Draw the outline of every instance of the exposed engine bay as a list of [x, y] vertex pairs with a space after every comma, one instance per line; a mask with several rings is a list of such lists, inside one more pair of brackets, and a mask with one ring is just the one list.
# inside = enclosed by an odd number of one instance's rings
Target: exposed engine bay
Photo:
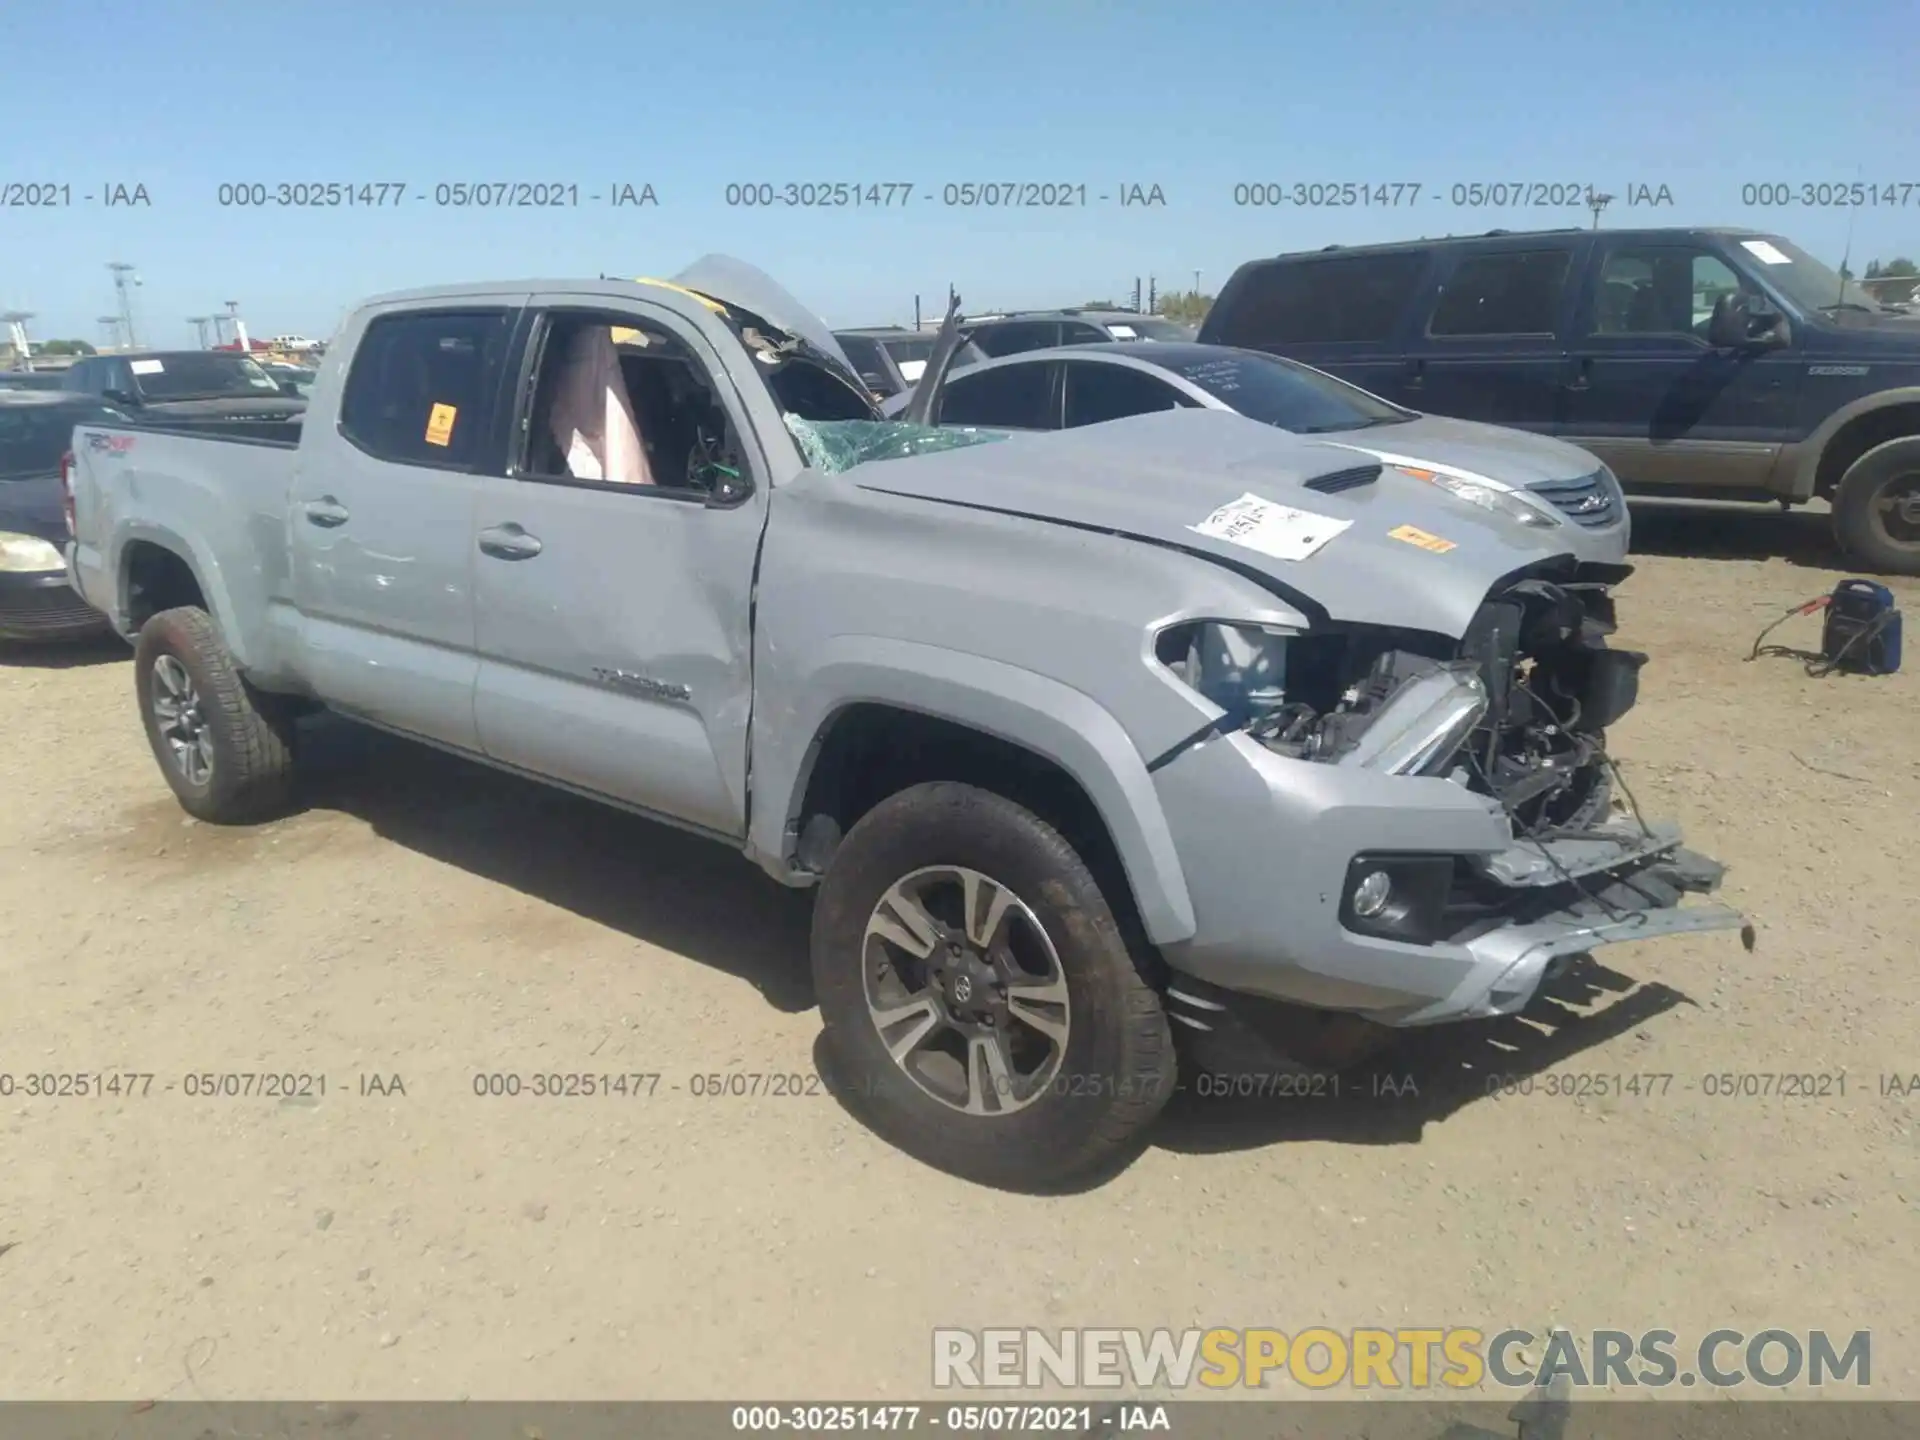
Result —
[[1361, 766], [1397, 774], [1441, 776], [1499, 801], [1518, 830], [1538, 838], [1586, 831], [1607, 817], [1612, 789], [1603, 733], [1635, 704], [1644, 653], [1608, 648], [1606, 638], [1614, 629], [1611, 574], [1596, 579], [1518, 578], [1495, 588], [1457, 643], [1436, 634], [1365, 626], [1334, 627], [1299, 636], [1219, 623], [1182, 626], [1162, 637], [1160, 659], [1229, 714], [1221, 725], [1242, 730], [1276, 753], [1315, 762]]

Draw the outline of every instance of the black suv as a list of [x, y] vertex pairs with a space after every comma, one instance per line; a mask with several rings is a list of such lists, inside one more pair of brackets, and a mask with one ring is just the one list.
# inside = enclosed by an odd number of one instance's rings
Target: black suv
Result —
[[154, 424], [245, 418], [267, 421], [297, 417], [306, 407], [291, 381], [277, 380], [252, 358], [236, 353], [192, 350], [184, 351], [147, 351], [87, 356], [67, 370], [66, 389], [93, 394]]
[[1783, 237], [1738, 228], [1508, 232], [1282, 255], [1243, 264], [1224, 287], [1201, 328], [1200, 340], [1289, 355], [1412, 408], [1552, 434], [1596, 453], [1631, 492], [1732, 500], [1831, 501], [1838, 541], [1859, 563], [1883, 573], [1920, 575], [1920, 318], [1875, 298]]

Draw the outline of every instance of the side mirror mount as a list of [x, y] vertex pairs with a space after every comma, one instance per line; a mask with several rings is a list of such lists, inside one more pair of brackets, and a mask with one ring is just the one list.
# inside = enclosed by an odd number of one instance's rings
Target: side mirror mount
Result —
[[104, 399], [118, 405], [134, 408], [139, 407], [142, 402], [137, 396], [122, 388], [115, 387], [106, 389], [101, 392]]
[[1789, 343], [1792, 334], [1787, 319], [1773, 303], [1762, 296], [1743, 291], [1724, 293], [1716, 302], [1708, 325], [1708, 341], [1717, 348], [1736, 350], [1759, 350], [1781, 348]]

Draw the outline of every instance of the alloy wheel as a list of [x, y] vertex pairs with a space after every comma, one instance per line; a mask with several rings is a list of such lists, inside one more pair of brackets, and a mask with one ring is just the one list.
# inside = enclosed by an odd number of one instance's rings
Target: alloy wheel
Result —
[[191, 786], [203, 787], [212, 775], [214, 763], [213, 744], [203, 705], [187, 669], [175, 656], [164, 654], [156, 658], [152, 668], [151, 707], [156, 726], [176, 770]]
[[863, 980], [868, 1012], [883, 1044], [898, 1067], [929, 1097], [966, 1114], [993, 1117], [1022, 1111], [1055, 1085], [1066, 1052], [1071, 1024], [1068, 985], [1058, 953], [1032, 909], [1010, 888], [976, 869], [945, 865], [919, 868], [889, 885], [870, 915], [864, 935]]

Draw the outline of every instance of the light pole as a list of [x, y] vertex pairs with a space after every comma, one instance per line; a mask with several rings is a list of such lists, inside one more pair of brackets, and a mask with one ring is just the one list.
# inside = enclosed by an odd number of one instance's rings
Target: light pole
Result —
[[1593, 223], [1591, 228], [1597, 231], [1602, 210], [1615, 198], [1610, 194], [1598, 194], [1589, 186], [1586, 195], [1586, 203], [1593, 215]]
[[25, 322], [35, 317], [33, 312], [10, 311], [0, 315], [0, 320], [6, 323], [13, 348], [24, 369], [29, 372], [33, 370], [31, 347], [27, 334]]
[[238, 302], [234, 300], [225, 301], [234, 330], [237, 349], [244, 354], [250, 353], [250, 344], [244, 323], [238, 315]]
[[108, 267], [113, 274], [120, 310], [119, 319], [124, 328], [128, 349], [137, 348], [137, 337], [133, 319], [133, 310], [129, 287], [129, 282], [136, 287], [142, 283], [135, 271], [137, 267], [125, 262], [109, 262]]
[[1202, 271], [1196, 268], [1193, 273], [1194, 275], [1194, 282], [1193, 293], [1197, 300], [1200, 293], [1200, 286]]
[[121, 317], [117, 315], [99, 316], [97, 323], [102, 326], [106, 339], [106, 345], [109, 350], [116, 350], [120, 349], [119, 340], [119, 331], [122, 321]]

